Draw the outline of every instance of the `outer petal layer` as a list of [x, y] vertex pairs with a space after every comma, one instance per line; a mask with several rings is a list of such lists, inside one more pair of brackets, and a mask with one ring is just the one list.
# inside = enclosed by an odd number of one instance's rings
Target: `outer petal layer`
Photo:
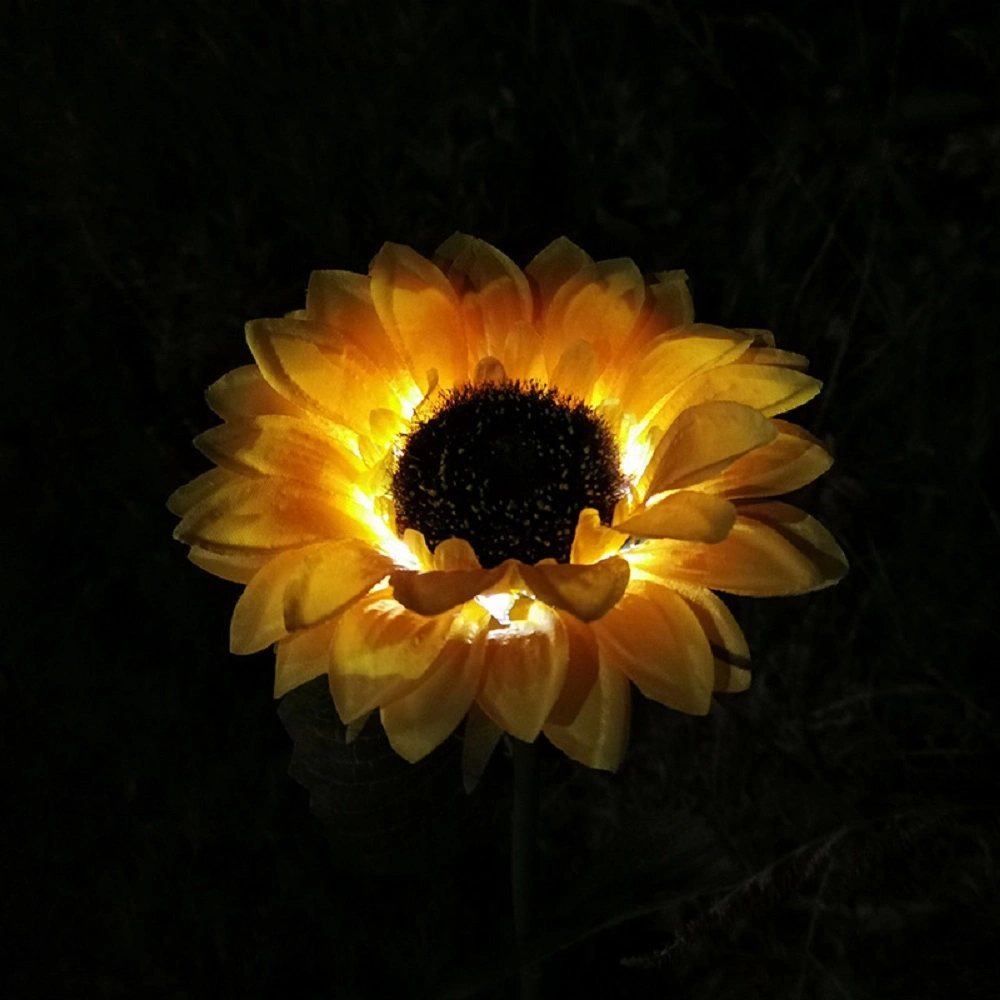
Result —
[[569, 612], [581, 621], [588, 622], [603, 616], [617, 603], [628, 585], [630, 570], [628, 562], [621, 557], [612, 557], [590, 565], [559, 564], [554, 562], [544, 562], [533, 566], [519, 565], [520, 575], [538, 599], [549, 605]]

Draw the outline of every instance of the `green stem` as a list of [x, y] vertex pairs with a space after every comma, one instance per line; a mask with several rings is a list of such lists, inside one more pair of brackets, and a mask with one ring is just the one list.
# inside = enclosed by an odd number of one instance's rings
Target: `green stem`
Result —
[[537, 829], [539, 802], [536, 743], [527, 743], [512, 737], [514, 780], [511, 864], [513, 909], [515, 932], [520, 968], [520, 1000], [535, 1000], [539, 995], [540, 969], [524, 960], [534, 934], [535, 892]]

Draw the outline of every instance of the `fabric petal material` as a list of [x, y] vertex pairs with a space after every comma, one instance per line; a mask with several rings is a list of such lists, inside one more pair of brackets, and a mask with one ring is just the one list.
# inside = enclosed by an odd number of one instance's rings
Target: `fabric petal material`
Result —
[[542, 312], [544, 314], [558, 291], [577, 275], [594, 267], [594, 261], [580, 247], [565, 237], [559, 237], [548, 245], [535, 256], [525, 269], [525, 273], [533, 280], [537, 288]]
[[557, 612], [537, 601], [532, 603], [525, 619], [491, 631], [487, 641], [483, 683], [477, 697], [478, 704], [504, 731], [525, 742], [531, 742], [537, 737], [562, 689], [566, 673], [569, 646], [566, 631]]
[[668, 427], [685, 409], [696, 404], [717, 400], [726, 400], [754, 408], [768, 418], [804, 404], [818, 394], [822, 385], [820, 381], [793, 369], [758, 365], [747, 365], [736, 362], [703, 371], [689, 378], [657, 411], [652, 419], [661, 426]]
[[608, 556], [618, 552], [626, 540], [621, 533], [601, 523], [599, 514], [595, 509], [587, 508], [580, 512], [571, 549], [571, 564], [589, 564], [598, 562]]
[[182, 518], [192, 509], [222, 489], [245, 480], [227, 469], [214, 468], [199, 475], [194, 479], [175, 490], [168, 499], [166, 505], [169, 511], [176, 516]]
[[800, 354], [779, 349], [772, 346], [753, 346], [741, 359], [741, 363], [748, 364], [759, 364], [790, 368], [804, 372], [809, 368], [808, 358]]
[[317, 543], [279, 554], [254, 575], [235, 607], [231, 628], [230, 650], [237, 654], [249, 654], [264, 648], [294, 631], [310, 627], [331, 616], [368, 591], [392, 569], [392, 560], [365, 543], [352, 539]]
[[741, 457], [706, 484], [706, 488], [732, 499], [772, 496], [792, 492], [812, 482], [831, 467], [833, 460], [819, 440], [798, 426], [775, 418], [771, 421], [778, 433], [777, 438], [771, 443]]
[[397, 570], [388, 578], [396, 600], [403, 606], [420, 615], [440, 615], [459, 605], [471, 600], [496, 584], [508, 571], [509, 567], [505, 563], [491, 569], [447, 570], [434, 570], [427, 572], [411, 570]]
[[582, 621], [589, 622], [601, 617], [613, 607], [624, 593], [628, 584], [630, 572], [629, 564], [625, 559], [615, 556], [590, 565], [563, 564], [545, 561], [532, 566], [522, 564], [518, 566], [521, 577], [537, 599], [551, 606], [567, 611]]
[[334, 621], [330, 621], [316, 627], [287, 637], [277, 643], [274, 694], [274, 698], [280, 698], [289, 691], [329, 672], [331, 645]]
[[674, 490], [697, 484], [716, 475], [740, 457], [773, 441], [779, 434], [772, 422], [751, 407], [727, 401], [715, 401], [695, 405], [683, 411], [667, 429], [655, 450], [645, 477], [648, 481], [646, 499], [666, 490]]
[[726, 539], [713, 545], [667, 540], [650, 541], [628, 552], [634, 575], [666, 578], [744, 596], [785, 596], [804, 593], [828, 587], [843, 577], [847, 569], [847, 558], [827, 530], [814, 519], [798, 509], [783, 503], [740, 504], [735, 525]]
[[188, 559], [197, 566], [213, 575], [229, 581], [246, 584], [273, 556], [271, 552], [236, 551], [225, 553], [217, 553], [202, 549], [194, 544], [189, 550]]
[[578, 339], [571, 342], [563, 352], [551, 373], [549, 382], [565, 396], [573, 396], [582, 400], [589, 400], [598, 372], [597, 356], [592, 345], [584, 340]]
[[[695, 325], [660, 336], [645, 345], [629, 364], [622, 366], [617, 387], [612, 387], [611, 394], [620, 398], [625, 409], [633, 414], [637, 423], [643, 424], [653, 418], [672, 394], [681, 395], [678, 388], [702, 372], [717, 370], [717, 366], [729, 366], [750, 346], [750, 338], [728, 329], [701, 324]], [[682, 406], [671, 408], [670, 419], [654, 419], [665, 428], [687, 406], [713, 398], [726, 398], [705, 396], [691, 399]]]
[[293, 321], [262, 319], [245, 324], [247, 342], [264, 377], [278, 393], [312, 413], [345, 426], [360, 434], [366, 433], [369, 413], [376, 408], [400, 409], [399, 399], [377, 367], [359, 348], [344, 342], [335, 356], [321, 349], [309, 335], [311, 324]]
[[274, 553], [325, 539], [341, 537], [365, 537], [369, 530], [348, 514], [331, 506], [330, 498], [324, 491], [286, 479], [246, 479], [242, 477], [218, 489], [188, 510], [175, 530], [174, 537], [183, 542], [221, 553], [236, 550], [270, 551]]
[[489, 613], [474, 605], [457, 618], [439, 654], [418, 685], [411, 691], [381, 707], [381, 720], [388, 739], [397, 753], [412, 763], [421, 759], [436, 748], [456, 729], [468, 712], [479, 686], [484, 661]]
[[335, 618], [331, 641], [330, 686], [340, 718], [346, 724], [402, 695], [421, 678], [440, 653], [452, 624], [453, 615], [430, 617], [419, 615], [403, 607], [391, 597], [389, 589], [381, 589], [364, 597]]
[[616, 671], [631, 679], [646, 697], [688, 714], [703, 715], [709, 711], [714, 683], [713, 657], [708, 640], [697, 618], [680, 595], [663, 586], [640, 581], [609, 614], [591, 626], [597, 634], [602, 666]]
[[546, 725], [570, 726], [577, 717], [598, 680], [599, 670], [599, 654], [596, 636], [590, 627], [571, 614], [561, 613], [559, 617], [566, 632], [568, 643], [567, 669], [563, 687], [549, 715]]
[[304, 416], [303, 409], [285, 398], [269, 385], [256, 364], [240, 367], [224, 375], [211, 385], [206, 392], [206, 400], [210, 408], [224, 420], [248, 419], [258, 416], [273, 414], [292, 416]]
[[614, 526], [616, 530], [641, 538], [668, 538], [712, 544], [722, 541], [729, 533], [736, 519], [736, 511], [732, 503], [721, 497], [694, 491], [681, 491], [667, 496], [653, 505], [642, 509]]
[[500, 356], [508, 330], [515, 324], [532, 322], [534, 309], [531, 288], [524, 274], [510, 258], [485, 241], [460, 233], [455, 233], [439, 247], [434, 256], [434, 263], [443, 271], [462, 299], [463, 311], [471, 307], [477, 315], [477, 324], [481, 330], [483, 353]]
[[332, 438], [313, 420], [281, 415], [267, 415], [223, 424], [204, 432], [194, 439], [195, 447], [218, 465], [245, 476], [282, 476], [303, 482], [326, 486], [339, 482], [352, 484], [363, 470], [359, 459], [343, 445]]
[[427, 391], [430, 387], [428, 372], [436, 369], [442, 383], [448, 387], [463, 383], [469, 374], [466, 340], [462, 330], [457, 295], [447, 279], [435, 265], [408, 247], [399, 244], [385, 243], [370, 265], [372, 300], [383, 326], [404, 360], [421, 390]]
[[542, 348], [542, 337], [532, 325], [525, 323], [513, 325], [507, 332], [501, 357], [507, 376], [512, 380], [529, 381], [533, 379], [547, 381], [547, 369]]
[[628, 742], [631, 698], [628, 679], [616, 670], [602, 665], [584, 703], [571, 723], [561, 724], [550, 719], [543, 730], [548, 740], [572, 759], [592, 768], [617, 771], [624, 757]]

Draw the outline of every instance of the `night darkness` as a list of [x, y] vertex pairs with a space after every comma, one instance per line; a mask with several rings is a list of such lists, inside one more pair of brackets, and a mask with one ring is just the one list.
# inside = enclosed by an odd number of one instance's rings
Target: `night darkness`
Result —
[[631, 257], [643, 272], [686, 268], [700, 321], [775, 330], [778, 346], [806, 354], [825, 391], [790, 417], [824, 440], [835, 467], [793, 500], [831, 528], [852, 564], [840, 585], [802, 598], [727, 599], [750, 640], [755, 679], [748, 693], [718, 696], [708, 717], [688, 717], [635, 697], [631, 748], [618, 775], [590, 771], [543, 746], [538, 923], [546, 996], [744, 1000], [996, 997], [1000, 930], [996, 582], [1000, 517], [983, 477], [995, 465], [1000, 267], [1000, 6], [909, 0], [829, 5], [780, 2], [345, 0], [76, 4], [26, 0], [6, 5], [0, 26], [4, 312], [5, 653], [1, 666], [0, 991], [8, 998], [513, 998], [508, 881], [509, 756], [501, 745], [471, 797], [462, 792], [457, 736], [416, 767], [391, 754], [374, 718], [349, 746], [320, 680], [274, 702], [272, 651], [241, 658], [228, 653], [229, 618], [240, 587], [199, 571], [173, 538], [167, 495], [210, 466], [190, 440], [216, 423], [203, 391], [223, 373], [250, 362], [243, 323], [300, 308], [312, 269], [363, 271], [385, 240], [430, 254], [456, 229], [490, 241], [522, 265], [560, 234], [598, 258]]

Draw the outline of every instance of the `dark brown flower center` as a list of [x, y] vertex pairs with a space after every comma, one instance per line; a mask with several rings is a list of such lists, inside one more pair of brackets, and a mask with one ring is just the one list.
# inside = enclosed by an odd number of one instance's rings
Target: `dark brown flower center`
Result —
[[467, 385], [452, 390], [436, 413], [415, 427], [404, 439], [391, 487], [400, 535], [407, 527], [421, 531], [431, 549], [451, 536], [468, 540], [484, 567], [492, 567], [511, 557], [532, 564], [546, 557], [568, 563], [579, 512], [586, 508], [596, 508], [603, 523], [610, 524], [615, 505], [624, 493], [626, 482], [620, 468], [618, 451], [610, 430], [589, 406], [534, 382], [490, 382], [479, 386]]

